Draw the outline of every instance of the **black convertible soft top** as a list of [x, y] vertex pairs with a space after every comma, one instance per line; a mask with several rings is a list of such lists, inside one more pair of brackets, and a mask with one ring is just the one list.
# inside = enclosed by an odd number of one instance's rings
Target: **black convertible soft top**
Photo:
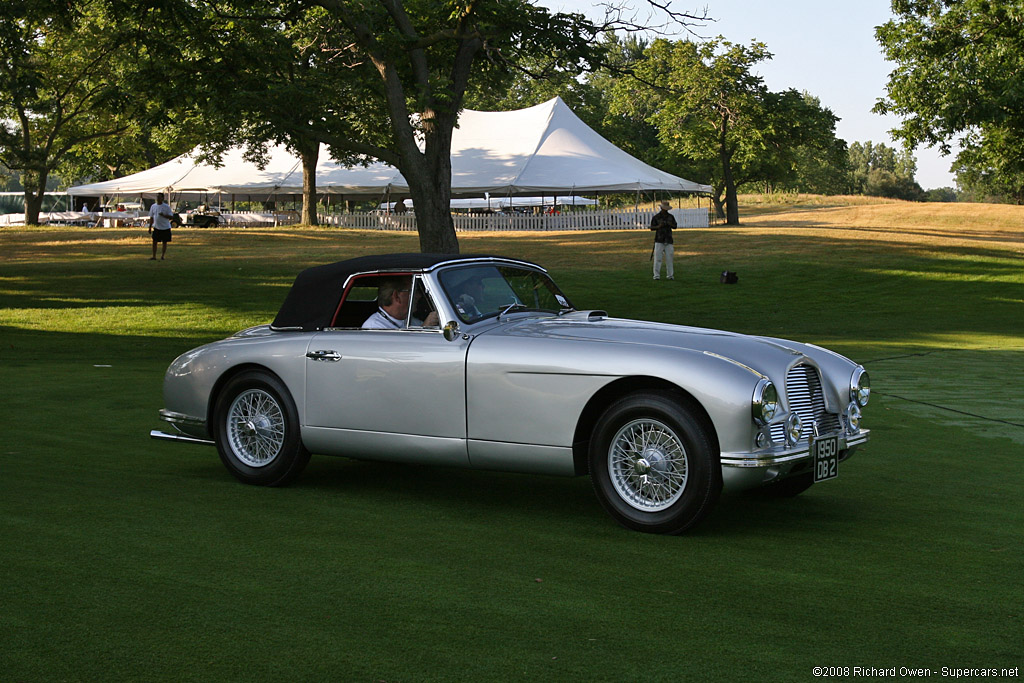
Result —
[[428, 270], [440, 264], [479, 259], [498, 259], [525, 262], [520, 259], [511, 259], [490, 255], [432, 254], [424, 253], [399, 253], [393, 254], [363, 256], [348, 260], [309, 268], [298, 274], [272, 325], [276, 329], [300, 329], [304, 331], [318, 330], [329, 326], [338, 308], [345, 284], [352, 275], [360, 273], [387, 272], [415, 272]]

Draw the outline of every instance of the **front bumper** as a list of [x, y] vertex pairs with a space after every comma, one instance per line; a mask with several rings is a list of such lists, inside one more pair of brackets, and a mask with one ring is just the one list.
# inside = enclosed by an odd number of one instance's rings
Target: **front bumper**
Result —
[[[773, 467], [785, 464], [789, 464], [810, 457], [810, 445], [808, 441], [790, 448], [780, 446], [756, 452], [721, 453], [721, 463], [723, 467], [754, 468]], [[870, 430], [860, 430], [856, 435], [840, 434], [838, 438], [840, 451], [850, 451], [869, 440]]]
[[174, 428], [175, 432], [170, 433], [159, 430], [151, 430], [150, 437], [154, 439], [172, 441], [180, 443], [189, 443], [207, 445], [215, 445], [214, 441], [208, 437], [206, 421], [200, 418], [163, 409], [159, 411], [160, 419], [166, 421]]
[[[756, 488], [801, 472], [807, 471], [811, 466], [810, 444], [805, 442], [795, 447], [777, 447], [761, 451], [736, 453], [721, 453], [723, 483], [725, 490], [738, 491]], [[855, 452], [858, 447], [868, 441], [871, 430], [862, 430], [856, 434], [839, 434], [840, 463], [846, 460]]]

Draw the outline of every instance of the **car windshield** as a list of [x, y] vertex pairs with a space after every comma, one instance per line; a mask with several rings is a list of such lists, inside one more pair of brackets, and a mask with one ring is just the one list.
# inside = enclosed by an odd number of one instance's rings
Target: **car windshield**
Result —
[[463, 322], [471, 323], [484, 318], [496, 316], [507, 310], [524, 310], [557, 313], [573, 308], [571, 304], [549, 277], [540, 271], [512, 266], [477, 265], [446, 269], [439, 274], [439, 280], [452, 306]]

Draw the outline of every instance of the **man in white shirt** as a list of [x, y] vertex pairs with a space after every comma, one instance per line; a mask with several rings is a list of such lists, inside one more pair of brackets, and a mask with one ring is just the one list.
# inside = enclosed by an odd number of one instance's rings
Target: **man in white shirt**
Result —
[[149, 230], [152, 237], [152, 256], [150, 260], [156, 260], [157, 243], [162, 243], [161, 261], [163, 260], [167, 250], [167, 245], [171, 240], [171, 225], [170, 221], [174, 216], [172, 210], [164, 201], [164, 193], [158, 193], [156, 201], [150, 208], [150, 216], [151, 220]]
[[[369, 316], [363, 324], [361, 329], [405, 329], [410, 306], [412, 302], [411, 287], [411, 279], [406, 277], [384, 279], [378, 286], [378, 310]], [[412, 321], [414, 326], [433, 327], [438, 326], [438, 317], [436, 312], [431, 311], [422, 323], [413, 317]]]

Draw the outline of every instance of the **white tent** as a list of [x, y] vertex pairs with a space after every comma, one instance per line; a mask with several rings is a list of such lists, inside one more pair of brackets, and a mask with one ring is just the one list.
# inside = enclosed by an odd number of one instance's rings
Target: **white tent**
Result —
[[[645, 191], [708, 193], [712, 187], [695, 183], [651, 167], [613, 145], [580, 120], [559, 97], [536, 106], [511, 112], [463, 111], [452, 141], [452, 195], [459, 196], [490, 194], [496, 196], [575, 194]], [[275, 147], [264, 170], [244, 160], [241, 149], [232, 150], [223, 159], [220, 167], [195, 162], [188, 154], [151, 169], [119, 179], [69, 188], [70, 195], [136, 195], [157, 193], [301, 194], [304, 182], [300, 160], [282, 147]], [[379, 162], [364, 166], [344, 167], [331, 160], [326, 147], [321, 148], [317, 172], [317, 191], [354, 197], [410, 193], [406, 181], [395, 168]]]
[[712, 188], [671, 175], [648, 165], [623, 151], [605, 139], [588, 126], [558, 97], [537, 106], [510, 112], [465, 112], [453, 137], [452, 154], [452, 193], [489, 192], [493, 194], [572, 194], [653, 190], [683, 192], [710, 192]]
[[244, 182], [252, 193], [273, 192], [297, 172], [301, 189], [301, 162], [283, 147], [272, 148], [266, 167], [261, 169], [255, 164], [244, 159], [242, 149], [234, 148], [222, 157], [220, 166], [195, 161], [191, 155], [184, 155], [144, 171], [112, 180], [67, 188], [69, 194], [83, 196], [128, 196], [151, 195], [160, 192], [171, 194], [217, 193], [221, 185]]

